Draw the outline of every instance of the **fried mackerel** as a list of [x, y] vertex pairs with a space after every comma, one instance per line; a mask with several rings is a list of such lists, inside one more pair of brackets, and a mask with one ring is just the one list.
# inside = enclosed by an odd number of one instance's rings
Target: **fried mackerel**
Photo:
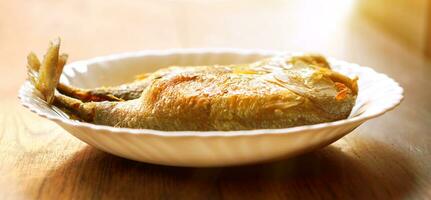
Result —
[[284, 128], [333, 121], [347, 118], [354, 105], [358, 90], [356, 79], [352, 79], [332, 70], [324, 57], [317, 55], [287, 56], [278, 56], [248, 64], [221, 66], [169, 67], [152, 73], [141, 75], [136, 81], [115, 87], [105, 87], [93, 89], [81, 89], [59, 83], [59, 78], [67, 59], [67, 54], [59, 54], [60, 40], [52, 41], [41, 64], [32, 52], [28, 57], [28, 73], [29, 79], [47, 102], [65, 110], [83, 121], [107, 126], [175, 131], [197, 130], [202, 131], [220, 130], [224, 131], [237, 130]]

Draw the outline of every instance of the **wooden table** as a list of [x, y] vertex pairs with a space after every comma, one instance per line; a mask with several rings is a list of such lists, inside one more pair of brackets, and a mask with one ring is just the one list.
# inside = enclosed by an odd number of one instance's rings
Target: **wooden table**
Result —
[[[321, 1], [234, 1], [221, 0], [205, 2], [190, 0], [178, 2], [172, 1], [114, 1], [92, 0], [58, 1], [17, 0], [13, 1], [0, 1], [0, 89], [2, 96], [0, 100], [0, 199], [284, 199], [289, 198], [356, 199], [431, 199], [431, 91], [430, 87], [431, 65], [416, 52], [401, 44], [355, 12], [349, 2], [343, 0]], [[249, 166], [222, 168], [182, 168], [161, 166], [131, 161], [102, 152], [74, 138], [54, 123], [39, 117], [20, 106], [16, 96], [18, 88], [25, 78], [25, 56], [31, 50], [42, 55], [49, 40], [57, 36], [63, 37], [63, 51], [69, 53], [72, 61], [107, 54], [125, 51], [187, 47], [231, 47], [276, 49], [294, 51], [313, 51], [370, 66], [396, 79], [405, 89], [406, 100], [396, 109], [365, 124], [334, 144], [315, 152], [278, 162]]]

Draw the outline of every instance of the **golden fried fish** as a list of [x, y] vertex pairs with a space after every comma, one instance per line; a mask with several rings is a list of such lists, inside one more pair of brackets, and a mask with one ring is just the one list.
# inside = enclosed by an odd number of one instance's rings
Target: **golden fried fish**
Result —
[[[334, 121], [347, 118], [353, 108], [358, 91], [356, 79], [351, 79], [332, 70], [324, 57], [316, 55], [290, 56], [278, 56], [248, 64], [221, 66], [223, 65], [184, 67], [171, 67], [159, 70], [153, 73], [143, 75], [136, 81], [116, 87], [89, 89], [80, 89], [58, 83], [59, 77], [67, 58], [65, 54], [59, 55], [60, 40], [52, 42], [41, 64], [33, 53], [28, 56], [28, 70], [29, 78], [48, 103], [53, 104], [79, 117], [80, 120], [97, 124], [119, 127], [152, 129], [172, 131], [190, 131], [195, 130], [204, 131], [221, 130], [219, 131], [283, 128]], [[59, 92], [55, 92], [56, 87]]]

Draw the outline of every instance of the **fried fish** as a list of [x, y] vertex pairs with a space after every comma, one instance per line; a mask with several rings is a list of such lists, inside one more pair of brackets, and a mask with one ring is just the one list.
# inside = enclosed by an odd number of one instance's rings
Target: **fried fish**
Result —
[[292, 56], [282, 55], [247, 64], [177, 67], [170, 67], [151, 73], [142, 75], [133, 82], [115, 87], [106, 87], [91, 89], [81, 89], [59, 83], [59, 78], [67, 58], [66, 54], [59, 54], [60, 39], [51, 43], [42, 63], [37, 58], [32, 52], [28, 57], [28, 75], [30, 80], [48, 103], [61, 108], [74, 115], [83, 121], [107, 126], [175, 131], [221, 131], [282, 128], [328, 122], [344, 119], [348, 117], [354, 105], [358, 90], [356, 79], [352, 79], [332, 70], [329, 64], [323, 56], [317, 55], [310, 55]]

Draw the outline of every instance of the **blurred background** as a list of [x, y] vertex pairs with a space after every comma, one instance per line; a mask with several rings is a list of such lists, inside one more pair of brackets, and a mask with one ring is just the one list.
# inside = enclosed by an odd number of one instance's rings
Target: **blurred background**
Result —
[[[366, 65], [378, 67], [388, 62], [422, 62], [425, 55], [430, 55], [431, 18], [428, 14], [428, 0], [263, 0], [160, 0], [156, 1], [146, 0], [130, 0], [126, 1], [114, 0], [76, 0], [72, 1], [58, 0], [0, 0], [0, 72], [3, 76], [1, 92], [16, 93], [17, 86], [25, 79], [25, 55], [32, 50], [39, 54], [43, 53], [50, 39], [59, 36], [63, 39], [63, 51], [70, 53], [70, 61], [119, 52], [149, 49], [204, 47], [229, 47], [277, 49], [291, 51], [312, 51]], [[409, 66], [413, 63], [404, 63]]]
[[[190, 193], [207, 195], [214, 190], [201, 190], [199, 186], [203, 183], [221, 193], [244, 195], [263, 194], [266, 200], [279, 194], [297, 194], [299, 198], [305, 195], [334, 199], [334, 194], [349, 200], [356, 195], [373, 199], [428, 199], [431, 195], [431, 137], [429, 129], [431, 122], [431, 93], [430, 87], [431, 65], [431, 0], [179, 0], [0, 0], [0, 106], [0, 191], [0, 195], [5, 194], [15, 200], [28, 196], [43, 199], [48, 195], [57, 200], [59, 196], [80, 199], [87, 197], [101, 197], [109, 192], [120, 194], [121, 188], [135, 188], [125, 190], [127, 195], [151, 194], [155, 196], [172, 192], [186, 196]], [[105, 154], [79, 141], [51, 122], [35, 115], [20, 106], [16, 98], [18, 89], [26, 77], [26, 56], [31, 50], [41, 56], [47, 48], [48, 41], [58, 36], [62, 38], [62, 51], [68, 53], [70, 62], [97, 56], [129, 51], [152, 49], [207, 47], [259, 48], [291, 51], [314, 52], [371, 67], [394, 78], [405, 90], [405, 100], [397, 109], [363, 125], [347, 136], [325, 149], [297, 158], [305, 167], [295, 167], [295, 159], [274, 166], [270, 164], [263, 168], [245, 170], [245, 178], [254, 173], [260, 181], [241, 179], [237, 182], [218, 178], [225, 172], [199, 170], [162, 167], [129, 161]], [[282, 172], [287, 168], [292, 170], [274, 185], [271, 178], [265, 179], [266, 173], [274, 168]], [[183, 179], [187, 179], [189, 188], [182, 193], [176, 190], [177, 185], [184, 185]], [[150, 181], [148, 185], [128, 184], [129, 180]], [[256, 182], [254, 189], [241, 188], [241, 185], [250, 185]], [[290, 177], [289, 173], [300, 175]], [[302, 175], [309, 175], [305, 181]], [[101, 172], [100, 176], [91, 172]]]

